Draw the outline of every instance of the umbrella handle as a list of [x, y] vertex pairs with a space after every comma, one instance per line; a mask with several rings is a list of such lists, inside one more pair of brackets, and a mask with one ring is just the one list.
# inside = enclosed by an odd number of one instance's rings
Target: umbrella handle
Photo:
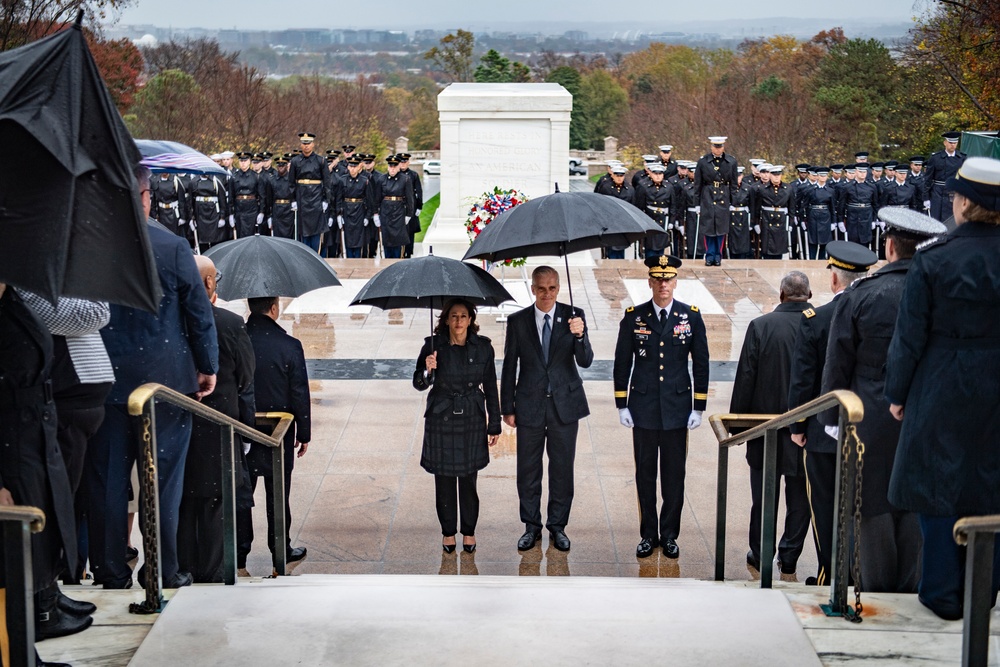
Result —
[[567, 285], [569, 296], [571, 308], [575, 307], [574, 306], [572, 291], [571, 280], [568, 261], [568, 255], [566, 251], [566, 246], [567, 245], [563, 244], [563, 252], [564, 258], [567, 277]]

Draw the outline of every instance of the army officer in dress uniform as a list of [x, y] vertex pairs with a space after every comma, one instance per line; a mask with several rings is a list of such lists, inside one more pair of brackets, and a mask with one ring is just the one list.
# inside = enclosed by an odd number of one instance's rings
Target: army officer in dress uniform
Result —
[[292, 154], [285, 154], [273, 159], [276, 169], [275, 173], [268, 182], [266, 202], [269, 207], [267, 214], [267, 224], [273, 235], [277, 237], [294, 239], [296, 235], [296, 213], [291, 205], [295, 202], [295, 185], [288, 170]]
[[323, 233], [329, 228], [326, 213], [328, 206], [327, 197], [328, 183], [330, 174], [324, 159], [314, 152], [315, 135], [307, 132], [299, 133], [302, 154], [292, 157], [290, 165], [290, 173], [295, 186], [295, 199], [292, 208], [297, 211], [299, 234], [302, 242], [318, 252], [321, 246]]
[[726, 136], [714, 136], [709, 138], [712, 150], [699, 159], [695, 173], [695, 189], [698, 199], [699, 231], [695, 233], [694, 243], [701, 244], [701, 235], [704, 235], [705, 261], [706, 266], [721, 265], [723, 243], [729, 231], [731, 196], [739, 187], [736, 159], [725, 153]]
[[[615, 401], [622, 425], [633, 429], [633, 445], [636, 469], [635, 477], [640, 510], [640, 541], [636, 550], [637, 557], [646, 558], [659, 545], [668, 558], [679, 557], [678, 538], [683, 502], [688, 430], [699, 428], [708, 397], [709, 353], [705, 324], [697, 306], [681, 303], [673, 298], [680, 258], [669, 255], [647, 258], [648, 282], [653, 294], [651, 301], [627, 309], [620, 323], [613, 368]], [[658, 469], [663, 504], [658, 518], [656, 508], [656, 482]], [[688, 358], [693, 362], [693, 382], [688, 370]]]
[[399, 161], [396, 155], [387, 157], [388, 173], [380, 178], [371, 178], [369, 182], [372, 190], [373, 210], [373, 219], [376, 229], [380, 227], [385, 258], [400, 258], [404, 247], [410, 241], [407, 226], [415, 211], [415, 201], [411, 178], [399, 174]]
[[341, 180], [340, 195], [336, 203], [339, 227], [343, 232], [347, 258], [361, 258], [363, 249], [367, 248], [371, 230], [370, 223], [373, 211], [371, 198], [372, 194], [368, 179], [362, 173], [361, 158], [353, 155], [347, 162], [348, 173]]

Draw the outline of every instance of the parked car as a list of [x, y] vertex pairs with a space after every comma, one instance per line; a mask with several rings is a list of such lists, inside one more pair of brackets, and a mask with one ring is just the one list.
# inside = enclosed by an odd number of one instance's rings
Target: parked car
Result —
[[588, 172], [587, 167], [583, 159], [579, 158], [569, 158], [569, 175], [587, 175]]
[[423, 162], [423, 173], [426, 175], [441, 175], [441, 161], [438, 159], [430, 159]]

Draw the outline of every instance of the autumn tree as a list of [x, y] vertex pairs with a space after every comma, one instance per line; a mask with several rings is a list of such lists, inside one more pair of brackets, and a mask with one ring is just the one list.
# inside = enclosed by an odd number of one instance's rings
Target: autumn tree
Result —
[[63, 26], [75, 21], [79, 12], [84, 11], [84, 25], [91, 28], [98, 26], [109, 16], [134, 3], [137, 0], [3, 0], [0, 4], [0, 51], [16, 48], [55, 32]]
[[88, 32], [88, 44], [102, 77], [119, 111], [127, 110], [132, 104], [144, 67], [143, 58], [138, 48], [129, 39], [124, 39], [108, 41], [95, 37]]
[[424, 54], [424, 58], [433, 62], [436, 67], [446, 73], [453, 81], [462, 82], [468, 82], [473, 80], [473, 69], [474, 35], [470, 32], [459, 29], [453, 34], [448, 34], [440, 40], [440, 45], [431, 48]]
[[478, 83], [507, 83], [511, 82], [520, 83], [531, 81], [530, 69], [522, 63], [508, 59], [494, 49], [490, 49], [481, 59], [473, 75], [474, 81]]
[[135, 96], [135, 102], [129, 114], [125, 115], [125, 119], [134, 137], [171, 140], [194, 146], [205, 146], [204, 128], [201, 124], [204, 119], [205, 98], [198, 83], [191, 75], [176, 69], [167, 69], [152, 77]]

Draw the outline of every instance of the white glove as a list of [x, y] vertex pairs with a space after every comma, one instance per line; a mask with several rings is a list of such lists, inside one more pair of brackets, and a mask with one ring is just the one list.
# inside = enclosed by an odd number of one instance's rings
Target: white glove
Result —
[[256, 220], [256, 224], [258, 225], [262, 224], [264, 218], [264, 214], [262, 213], [258, 213], [257, 216]]
[[365, 218], [363, 222], [363, 226], [366, 227], [367, 227], [369, 223], [369, 219], [367, 218]]
[[621, 425], [630, 428], [634, 427], [634, 423], [629, 408], [620, 408], [619, 411], [619, 417]]
[[226, 224], [226, 220], [224, 218], [220, 218], [218, 222], [218, 228], [224, 228]]
[[702, 411], [692, 411], [689, 416], [687, 424], [687, 429], [692, 430], [696, 429], [702, 424]]
[[273, 229], [273, 220], [270, 216], [268, 219], [267, 217], [267, 225], [268, 229]]
[[418, 217], [420, 216], [421, 210], [420, 208], [416, 209], [414, 215]]
[[824, 431], [831, 437], [835, 440], [839, 438], [839, 426], [825, 426]]
[[759, 235], [761, 233], [761, 229], [759, 224], [755, 225], [754, 225], [753, 229], [755, 233]]
[[293, 201], [290, 206], [292, 211], [297, 211], [297, 202], [295, 201]]
[[877, 222], [879, 228], [884, 231], [885, 229], [885, 222], [880, 220]]
[[328, 217], [328, 228], [332, 228], [333, 224], [333, 217]]
[[835, 223], [831, 223], [830, 227], [830, 231], [833, 232], [837, 230], [837, 224]]
[[230, 214], [229, 219], [229, 223], [230, 227], [235, 228], [235, 216]]
[[838, 225], [839, 232], [846, 233], [846, 227], [844, 222], [839, 222]]
[[923, 203], [923, 207], [924, 209], [928, 209], [931, 207], [931, 203], [930, 200], [925, 200]]
[[337, 221], [339, 226], [339, 228], [343, 229], [345, 223], [344, 219], [342, 215], [338, 215], [337, 217]]
[[375, 214], [373, 217], [374, 224], [376, 228], [380, 228], [381, 225], [380, 218], [379, 214]]
[[807, 231], [807, 225], [806, 221], [802, 221], [800, 224], [800, 226], [803, 231]]
[[196, 221], [192, 219], [189, 223], [188, 222], [190, 228], [193, 230], [195, 230], [197, 226]]
[[696, 214], [700, 214], [700, 206], [697, 206], [693, 208], [695, 208], [695, 212]]
[[405, 222], [407, 225], [410, 221], [412, 217], [413, 216], [405, 216]]
[[180, 218], [178, 220], [178, 225], [179, 227], [183, 227], [186, 223], [187, 224], [185, 220]]
[[328, 208], [328, 202], [324, 201], [322, 203], [322, 208], [323, 212], [326, 212]]
[[871, 223], [871, 228], [873, 231], [876, 227], [878, 222], [874, 221]]

